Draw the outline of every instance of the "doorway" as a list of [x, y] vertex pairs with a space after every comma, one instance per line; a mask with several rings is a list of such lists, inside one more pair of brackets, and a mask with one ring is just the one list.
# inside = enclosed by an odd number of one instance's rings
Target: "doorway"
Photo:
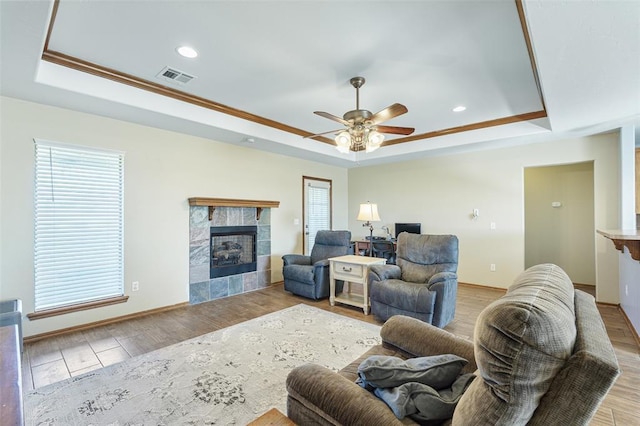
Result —
[[553, 263], [561, 267], [575, 283], [595, 286], [596, 281], [595, 252], [594, 189], [594, 165], [590, 162], [553, 166], [529, 167], [524, 169], [525, 227], [525, 268], [542, 263]]
[[310, 255], [315, 239], [316, 234], [320, 230], [330, 230], [332, 225], [331, 221], [332, 201], [332, 197], [331, 180], [303, 176], [303, 207], [304, 211], [303, 218], [303, 254]]

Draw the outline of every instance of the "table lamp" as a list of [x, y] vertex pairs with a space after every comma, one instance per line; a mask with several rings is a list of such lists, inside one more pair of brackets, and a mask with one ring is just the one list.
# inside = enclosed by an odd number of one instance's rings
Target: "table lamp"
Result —
[[369, 202], [365, 204], [360, 204], [360, 209], [357, 218], [357, 220], [366, 222], [362, 226], [368, 226], [370, 230], [369, 247], [369, 256], [372, 257], [373, 255], [373, 227], [372, 222], [381, 221], [378, 212], [377, 204], [373, 204]]

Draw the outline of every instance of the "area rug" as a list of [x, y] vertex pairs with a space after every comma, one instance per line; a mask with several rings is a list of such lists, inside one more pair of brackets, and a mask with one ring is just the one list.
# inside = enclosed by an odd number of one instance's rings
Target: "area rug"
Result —
[[27, 425], [244, 425], [273, 407], [286, 412], [286, 376], [294, 367], [307, 363], [315, 363], [337, 371], [365, 352], [370, 347], [380, 343], [378, 326], [301, 304], [136, 357], [120, 363], [26, 393], [23, 401]]

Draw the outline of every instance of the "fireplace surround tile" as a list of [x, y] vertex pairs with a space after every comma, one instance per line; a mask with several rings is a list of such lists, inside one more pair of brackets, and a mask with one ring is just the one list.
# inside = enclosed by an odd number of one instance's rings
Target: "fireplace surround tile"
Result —
[[249, 272], [251, 273], [246, 273], [242, 275], [243, 277], [243, 286], [244, 292], [246, 292], [256, 290], [260, 287], [258, 285], [257, 272]]
[[190, 209], [190, 229], [199, 228], [209, 228], [208, 211], [207, 207], [199, 206], [192, 206]]
[[212, 300], [229, 296], [229, 277], [218, 277], [220, 278], [210, 279], [210, 299]]
[[271, 230], [269, 225], [261, 225], [263, 226], [258, 226], [257, 239], [259, 241], [269, 241], [270, 243], [271, 237]]
[[211, 300], [210, 294], [209, 281], [205, 281], [207, 282], [202, 282], [189, 285], [189, 303], [194, 304], [200, 303]]
[[[208, 219], [209, 209], [205, 206], [190, 206], [189, 223], [189, 302], [194, 304], [255, 290], [269, 286], [271, 282], [271, 232], [270, 223], [271, 215], [270, 208], [262, 208], [260, 220], [256, 220], [257, 208], [245, 207], [218, 207], [214, 210], [212, 220]], [[211, 254], [209, 245], [210, 227], [221, 226], [257, 226], [256, 245], [257, 267], [255, 272], [250, 272], [211, 279], [209, 277], [210, 266], [209, 262]]]
[[256, 219], [256, 209], [254, 208], [242, 208], [242, 225], [254, 226], [258, 224], [257, 220]]
[[190, 232], [190, 246], [198, 245], [204, 245], [208, 244], [209, 234], [209, 227], [191, 227]]
[[268, 256], [258, 256], [257, 261], [257, 270], [259, 271], [263, 271], [270, 270], [271, 268], [270, 259], [271, 261], [271, 256], [267, 255]]
[[191, 245], [190, 248], [190, 265], [200, 265], [209, 263], [209, 249], [207, 245]]
[[238, 275], [233, 275], [228, 277], [229, 279], [229, 296], [243, 293], [243, 279], [242, 274]]
[[271, 248], [270, 241], [257, 241], [256, 246], [257, 244], [257, 256], [264, 256], [269, 255], [271, 254], [270, 250]]
[[190, 265], [189, 274], [189, 284], [193, 284], [202, 282], [210, 280], [210, 266], [208, 262], [201, 265]]
[[269, 286], [270, 284], [270, 270], [266, 271], [257, 271], [257, 276], [258, 282], [257, 284], [259, 288], [265, 288]]

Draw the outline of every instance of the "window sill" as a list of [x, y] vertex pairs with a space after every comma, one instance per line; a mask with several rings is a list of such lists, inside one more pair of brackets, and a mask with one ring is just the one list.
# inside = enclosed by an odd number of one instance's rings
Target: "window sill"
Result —
[[31, 320], [36, 320], [49, 317], [61, 315], [74, 312], [96, 308], [115, 304], [124, 303], [128, 301], [129, 296], [120, 296], [111, 298], [99, 300], [80, 304], [45, 310], [27, 314], [26, 316]]

